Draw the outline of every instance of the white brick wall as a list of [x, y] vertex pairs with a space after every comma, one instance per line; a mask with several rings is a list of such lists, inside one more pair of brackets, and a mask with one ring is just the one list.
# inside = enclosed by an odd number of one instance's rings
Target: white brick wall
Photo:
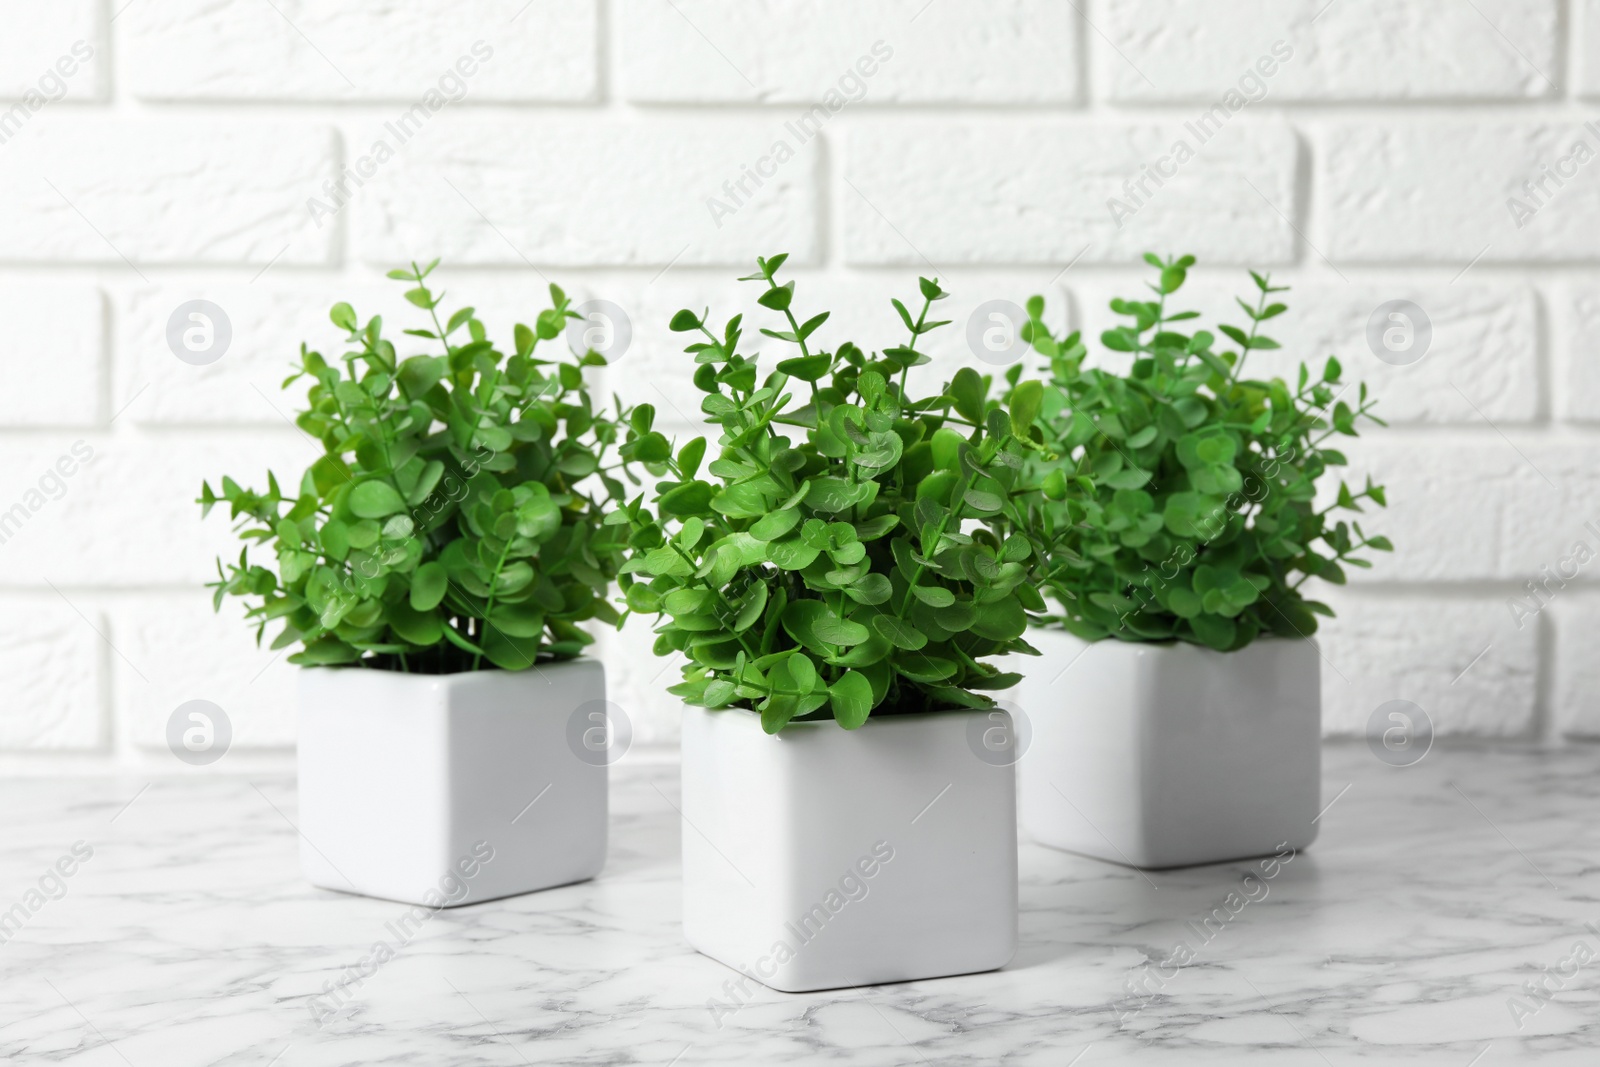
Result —
[[[7, 3], [0, 62], [0, 348], [8, 380], [0, 405], [0, 593], [7, 607], [0, 656], [11, 700], [0, 708], [0, 771], [127, 767], [182, 772], [163, 747], [165, 718], [185, 699], [216, 701], [234, 720], [235, 750], [217, 767], [283, 766], [293, 740], [293, 672], [198, 588], [230, 541], [223, 516], [202, 524], [192, 501], [201, 477], [296, 475], [314, 450], [286, 421], [298, 398], [277, 388], [301, 340], [338, 351], [325, 309], [340, 298], [408, 325], [414, 313], [380, 275], [397, 260], [441, 255], [451, 299], [475, 304], [502, 334], [540, 309], [547, 279], [627, 308], [635, 342], [605, 382], [685, 436], [700, 403], [666, 319], [681, 305], [751, 313], [755, 292], [732, 279], [756, 253], [790, 251], [804, 307], [834, 309], [823, 340], [897, 344], [903, 331], [886, 302], [936, 271], [954, 292], [930, 379], [972, 362], [964, 322], [984, 299], [1046, 293], [1057, 320], [1103, 330], [1108, 297], [1140, 292], [1143, 250], [1197, 253], [1192, 305], [1226, 317], [1251, 265], [1292, 286], [1276, 366], [1335, 354], [1377, 394], [1392, 425], [1349, 450], [1355, 477], [1369, 469], [1389, 483], [1393, 507], [1371, 518], [1401, 549], [1327, 597], [1341, 612], [1322, 632], [1327, 731], [1358, 735], [1380, 703], [1402, 697], [1425, 707], [1441, 735], [1520, 741], [1600, 735], [1600, 679], [1588, 639], [1600, 617], [1600, 563], [1561, 584], [1540, 571], [1572, 566], [1578, 542], [1600, 550], [1600, 305], [1600, 157], [1600, 113], [1600, 0], [1334, 0], [1002, 0], [751, 0], [612, 0], [416, 2], [185, 0], [112, 5], [66, 0], [48, 5]], [[642, 626], [600, 644], [642, 749], [670, 750], [677, 716], [661, 689], [675, 674]], [[1428, 312], [1434, 341], [1421, 363], [1395, 368], [1367, 350], [1366, 323], [1378, 304], [1403, 297]], [[165, 337], [174, 310], [199, 298], [223, 307], [233, 336], [224, 358], [200, 368], [174, 358]]]
[[446, 114], [438, 131], [427, 127], [359, 198], [356, 241], [361, 259], [376, 265], [443, 255], [455, 264], [512, 267], [535, 261], [562, 267], [599, 265], [742, 264], [750, 247], [787, 247], [797, 265], [814, 261], [819, 251], [818, 154], [813, 147], [786, 163], [742, 204], [727, 199], [733, 214], [715, 220], [705, 206], [708, 197], [726, 197], [722, 186], [759, 162], [782, 129], [776, 121], [744, 118], [626, 119], [587, 117], [464, 117]]
[[861, 97], [877, 103], [1014, 104], [1072, 103], [1078, 101], [1081, 64], [1072, 6], [1055, 0], [995, 0], [929, 4], [924, 0], [759, 0], [734, 5], [713, 0], [621, 0], [617, 5], [623, 96], [632, 102], [815, 104], [832, 88], [847, 98]]
[[[1419, 262], [1460, 265], [1477, 258], [1494, 263], [1550, 263], [1578, 260], [1593, 254], [1593, 234], [1600, 229], [1600, 170], [1592, 158], [1600, 144], [1600, 114], [1591, 109], [1563, 121], [1512, 121], [1454, 118], [1447, 120], [1406, 118], [1390, 122], [1331, 122], [1316, 131], [1318, 168], [1315, 182], [1326, 193], [1319, 207], [1330, 239], [1323, 251], [1337, 262]], [[1571, 159], [1571, 178], [1560, 172], [1578, 142], [1587, 143], [1590, 160]], [[1532, 212], [1520, 221], [1507, 206], [1513, 195]], [[1548, 194], [1537, 199], [1521, 187], [1545, 179]]]
[[[1065, 264], [1081, 255], [1086, 263], [1126, 264], [1157, 242], [1188, 249], [1210, 261], [1274, 265], [1293, 261], [1295, 237], [1290, 219], [1295, 212], [1296, 137], [1291, 129], [1278, 123], [1240, 123], [1224, 127], [1166, 187], [1140, 205], [1120, 189], [1122, 180], [1157, 162], [1180, 134], [1176, 124], [1108, 122], [885, 119], [875, 116], [846, 138], [842, 173], [843, 257], [852, 265], [893, 265], [922, 268], [996, 263]], [[1118, 227], [1105, 207], [1109, 193], [1138, 209]]]
[[132, 5], [123, 16], [128, 65], [125, 89], [136, 99], [168, 101], [413, 101], [444, 78], [443, 92], [452, 94], [459, 80], [473, 99], [483, 101], [593, 101], [598, 95], [597, 0], [566, 0], [521, 6], [492, 0], [464, 0], [454, 3], [372, 5], [281, 0], [270, 5], [248, 0], [165, 0], [161, 3]]
[[42, 110], [0, 152], [0, 260], [19, 263], [127, 265], [198, 263], [222, 265], [332, 263], [336, 255], [331, 228], [317, 240], [291, 242], [304, 216], [303, 199], [334, 175], [338, 144], [327, 125], [246, 118], [130, 119]]
[[0, 7], [8, 31], [0, 41], [0, 101], [10, 103], [25, 100], [31, 92], [40, 102], [64, 99], [87, 101], [104, 98], [109, 79], [102, 52], [104, 37], [99, 4], [92, 0], [66, 0], [41, 6], [24, 0], [6, 0]]
[[1182, 101], [1215, 96], [1248, 72], [1280, 40], [1292, 55], [1268, 81], [1270, 99], [1280, 102], [1396, 100], [1509, 100], [1544, 97], [1556, 93], [1546, 76], [1556, 77], [1563, 61], [1556, 29], [1560, 0], [1502, 0], [1488, 5], [1397, 3], [1376, 0], [1234, 0], [1228, 3], [1186, 3], [1181, 0], [1132, 0], [1104, 5], [1101, 28], [1117, 50], [1101, 66], [1108, 95], [1121, 102]]

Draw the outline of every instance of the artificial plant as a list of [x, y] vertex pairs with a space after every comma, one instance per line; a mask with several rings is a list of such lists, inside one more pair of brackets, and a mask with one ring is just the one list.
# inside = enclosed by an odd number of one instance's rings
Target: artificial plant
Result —
[[[572, 658], [593, 640], [577, 623], [620, 618], [605, 596], [626, 548], [618, 530], [601, 525], [603, 508], [626, 495], [619, 471], [637, 444], [619, 404], [615, 419], [594, 410], [584, 371], [606, 362], [594, 351], [552, 359], [536, 355], [541, 343], [561, 338], [568, 319], [577, 318], [561, 288], [550, 285], [551, 307], [539, 313], [533, 327], [516, 324], [509, 354], [497, 348], [471, 306], [440, 319], [441, 300], [426, 284], [437, 262], [388, 275], [410, 285], [405, 298], [427, 315], [427, 326], [403, 331], [442, 352], [400, 357], [376, 315], [363, 325], [348, 302], [332, 306], [331, 321], [348, 332], [346, 352], [332, 361], [302, 344], [299, 365], [283, 386], [310, 377], [307, 405], [294, 422], [324, 450], [287, 495], [269, 470], [264, 493], [223, 478], [220, 493], [202, 484], [202, 514], [225, 502], [245, 547], [213, 584], [216, 608], [228, 594], [245, 598], [260, 641], [269, 622], [283, 623], [271, 647], [301, 646], [288, 661], [306, 665], [352, 664], [423, 673], [529, 668], [541, 657]], [[607, 466], [614, 445], [622, 458]]]
[[[1168, 300], [1184, 283], [1194, 259], [1144, 257], [1160, 273], [1148, 300], [1112, 300], [1110, 308], [1131, 322], [1102, 333], [1101, 343], [1128, 363], [1126, 371], [1090, 365], [1088, 350], [1077, 331], [1057, 338], [1043, 321], [1044, 300], [1031, 298], [1024, 335], [1049, 362], [1040, 422], [1046, 448], [1028, 456], [1041, 490], [1028, 496], [1029, 523], [1043, 543], [1040, 583], [1062, 610], [1046, 619], [1085, 639], [1182, 640], [1221, 650], [1239, 649], [1261, 635], [1309, 636], [1332, 610], [1302, 591], [1312, 577], [1342, 585], [1346, 566], [1370, 567], [1363, 550], [1390, 550], [1390, 541], [1339, 515], [1362, 513], [1364, 502], [1385, 506], [1384, 489], [1368, 480], [1358, 491], [1339, 481], [1336, 493], [1318, 494], [1333, 469], [1347, 463], [1329, 439], [1356, 436], [1361, 420], [1377, 423], [1365, 383], [1348, 403], [1339, 360], [1329, 357], [1319, 374], [1298, 363], [1294, 385], [1270, 373], [1245, 373], [1250, 356], [1280, 349], [1260, 328], [1287, 310], [1268, 276], [1253, 272], [1254, 301], [1238, 300], [1248, 325], [1183, 333], [1177, 324], [1197, 318], [1198, 312], [1169, 310]], [[1015, 393], [1031, 388], [1015, 367], [1009, 374]]]
[[[877, 715], [993, 706], [987, 691], [1009, 688], [1018, 678], [983, 661], [990, 656], [1032, 650], [1023, 640], [1028, 610], [1046, 607], [1029, 576], [1033, 547], [1016, 526], [1022, 516], [1012, 497], [1043, 391], [1037, 382], [1014, 389], [1006, 409], [988, 395], [991, 382], [965, 367], [944, 388], [917, 399], [907, 391], [909, 371], [929, 360], [920, 347], [929, 332], [947, 323], [929, 320], [932, 306], [947, 295], [935, 280], [920, 278], [921, 309], [915, 316], [898, 300], [892, 302], [910, 337], [874, 356], [848, 341], [824, 352], [811, 340], [830, 314], [796, 317], [793, 282], [777, 280], [785, 255], [758, 259], [759, 304], [780, 318], [780, 328], [760, 331], [799, 350], [763, 376], [754, 357], [740, 354], [741, 315], [714, 330], [706, 312], [678, 311], [670, 329], [699, 336], [688, 346], [706, 422], [720, 429], [708, 463], [706, 438], [696, 437], [672, 454], [663, 438], [649, 445], [659, 481], [651, 509], [642, 493], [606, 521], [627, 526], [630, 554], [618, 579], [628, 611], [658, 616], [656, 653], [685, 655], [684, 680], [670, 691], [693, 705], [753, 708], [770, 734], [792, 721], [831, 717], [848, 730]], [[634, 429], [652, 434], [649, 411], [639, 411]]]

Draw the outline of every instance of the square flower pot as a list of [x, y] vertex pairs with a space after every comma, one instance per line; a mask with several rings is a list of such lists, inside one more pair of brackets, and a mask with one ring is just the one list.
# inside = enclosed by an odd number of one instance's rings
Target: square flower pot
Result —
[[607, 752], [582, 744], [591, 723], [605, 723], [604, 671], [598, 662], [575, 659], [521, 672], [490, 670], [444, 675], [424, 675], [355, 668], [310, 668], [299, 672], [299, 817], [301, 861], [305, 878], [319, 887], [433, 907], [472, 903], [589, 879], [602, 868], [607, 844]]
[[741, 709], [714, 711], [689, 706], [684, 712], [682, 780], [684, 931], [695, 949], [775, 989], [793, 992], [945, 976], [995, 969], [1010, 961], [1016, 946], [1017, 880], [1014, 761], [983, 746], [982, 732], [1010, 727], [1004, 712], [952, 712], [872, 718], [857, 731], [846, 731], [831, 721], [792, 724], [773, 737], [763, 733], [757, 714]]
[[1320, 656], [1310, 641], [1267, 638], [1226, 654], [1186, 643], [1150, 644], [1109, 639], [1088, 643], [1058, 630], [1033, 629], [1026, 638], [1044, 653], [1041, 657], [1013, 657], [1008, 667], [1025, 675], [1011, 695], [1030, 729], [1018, 726], [1027, 743], [1019, 764], [1022, 824], [1029, 835], [1047, 845], [1126, 865], [1155, 868], [1205, 864], [1273, 853], [1285, 844], [1302, 849], [1315, 839], [1320, 790]]

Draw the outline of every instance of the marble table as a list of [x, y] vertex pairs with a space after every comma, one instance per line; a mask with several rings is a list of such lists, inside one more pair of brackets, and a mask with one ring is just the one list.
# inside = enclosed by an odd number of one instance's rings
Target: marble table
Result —
[[997, 973], [796, 996], [763, 989], [718, 1012], [732, 972], [688, 949], [679, 935], [677, 768], [631, 755], [613, 770], [613, 843], [607, 868], [594, 882], [438, 913], [382, 964], [364, 969], [330, 1017], [325, 990], [391, 932], [403, 906], [312, 889], [297, 877], [294, 786], [288, 777], [84, 778], [0, 782], [0, 910], [22, 901], [24, 922], [0, 948], [0, 1061], [125, 1066], [368, 1064], [769, 1064], [773, 1063], [1095, 1065], [1116, 1063], [1429, 1064], [1600, 1064], [1600, 748], [1498, 752], [1436, 750], [1411, 768], [1388, 767], [1359, 745], [1326, 750], [1321, 839], [1262, 879], [1258, 862], [1147, 874], [1022, 843], [1020, 951]]

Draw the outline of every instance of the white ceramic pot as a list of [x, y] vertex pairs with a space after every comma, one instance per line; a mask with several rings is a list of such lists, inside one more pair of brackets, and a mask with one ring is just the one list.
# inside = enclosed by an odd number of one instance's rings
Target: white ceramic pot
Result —
[[1156, 868], [1212, 863], [1276, 852], [1284, 843], [1301, 850], [1315, 839], [1320, 790], [1320, 656], [1310, 641], [1267, 638], [1227, 654], [1185, 643], [1149, 644], [1109, 639], [1088, 643], [1059, 630], [1034, 629], [1026, 636], [1042, 657], [1011, 657], [1008, 666], [1025, 677], [1010, 695], [1032, 731], [1019, 764], [1022, 824], [1031, 837], [1047, 845], [1131, 866]]
[[589, 879], [602, 868], [607, 844], [607, 765], [612, 754], [602, 746], [584, 745], [606, 724], [604, 670], [598, 662], [579, 659], [519, 672], [488, 670], [440, 676], [351, 668], [310, 668], [299, 672], [299, 829], [303, 873], [315, 886], [433, 907], [462, 905]]
[[854, 732], [827, 721], [792, 724], [775, 736], [766, 735], [752, 711], [684, 709], [682, 775], [684, 931], [695, 949], [775, 989], [793, 992], [936, 977], [995, 969], [1010, 961], [1016, 945], [1017, 879], [1014, 761], [984, 749], [982, 734], [1010, 728], [1005, 713], [960, 712], [874, 717]]

